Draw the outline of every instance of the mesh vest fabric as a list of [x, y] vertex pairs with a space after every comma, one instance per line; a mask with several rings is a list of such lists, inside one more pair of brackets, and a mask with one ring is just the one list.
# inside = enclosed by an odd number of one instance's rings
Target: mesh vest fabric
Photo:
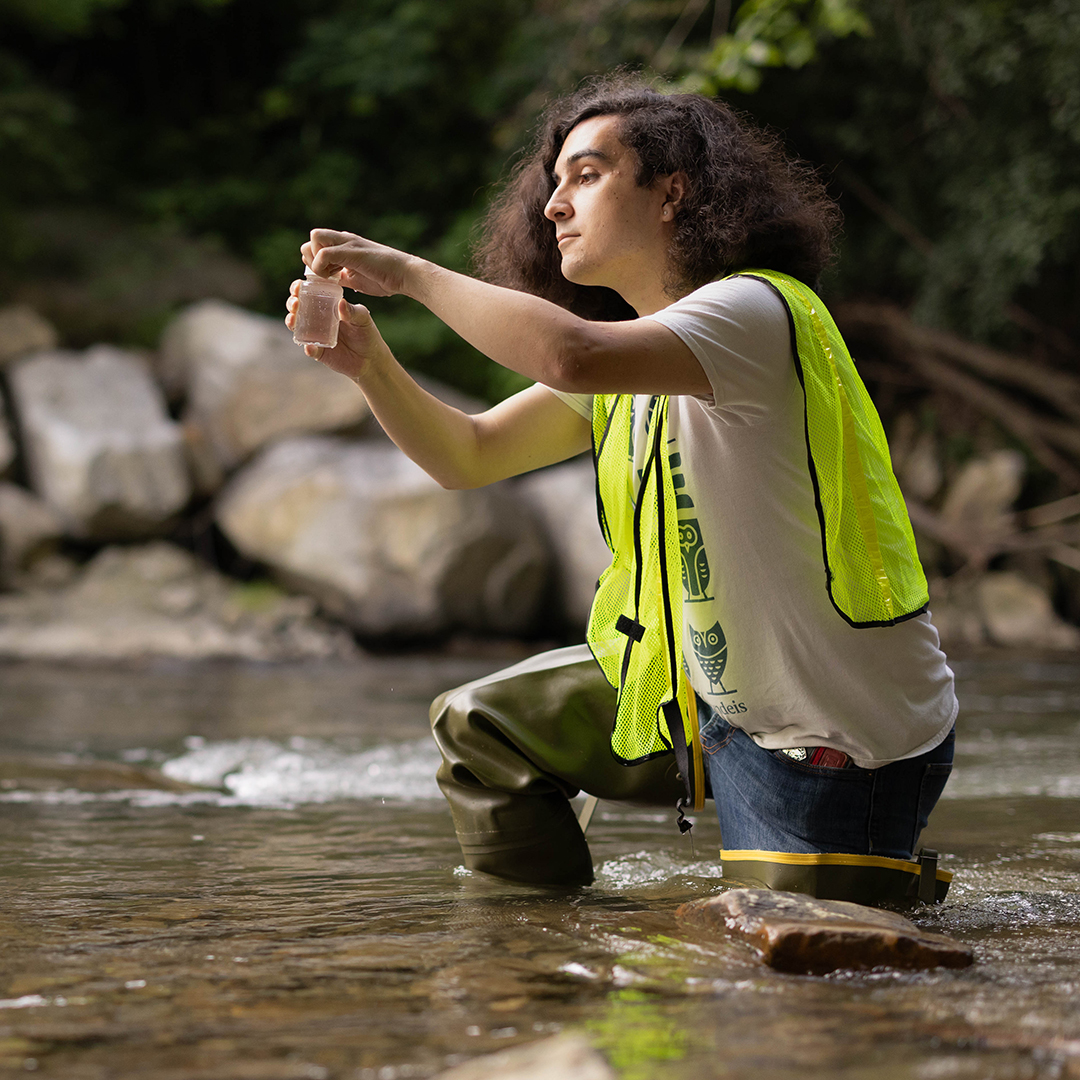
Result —
[[855, 628], [887, 626], [924, 612], [928, 604], [928, 590], [903, 498], [892, 470], [888, 446], [881, 422], [835, 323], [818, 297], [806, 286], [790, 276], [767, 270], [752, 270], [745, 273], [771, 285], [784, 301], [792, 325], [796, 370], [804, 390], [808, 461], [817, 503], [828, 594], [837, 612]]
[[667, 453], [667, 397], [651, 398], [648, 424], [649, 448], [637, 492], [633, 488], [632, 435], [634, 398], [630, 395], [598, 395], [594, 398], [593, 439], [601, 527], [614, 559], [599, 581], [591, 613], [587, 642], [608, 680], [619, 691], [611, 741], [612, 751], [619, 760], [631, 764], [674, 751], [687, 789], [688, 805], [699, 808], [703, 805], [703, 776], [695, 704], [683, 671], [681, 559], [674, 490]]

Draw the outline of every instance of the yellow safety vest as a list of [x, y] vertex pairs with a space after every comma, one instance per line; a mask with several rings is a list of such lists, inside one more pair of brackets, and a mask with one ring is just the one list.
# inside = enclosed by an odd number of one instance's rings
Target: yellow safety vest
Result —
[[[616, 757], [629, 765], [674, 751], [688, 793], [680, 808], [703, 806], [703, 772], [694, 692], [689, 688], [682, 656], [682, 605], [681, 556], [674, 490], [668, 452], [668, 398], [660, 395], [649, 399], [646, 429], [649, 446], [639, 485], [633, 489], [633, 395], [595, 395], [592, 424], [600, 525], [613, 557], [597, 586], [588, 629], [588, 642], [607, 679], [619, 691], [610, 745]], [[825, 587], [836, 611], [854, 628], [888, 626], [921, 613], [928, 605], [928, 592], [903, 499], [894, 476], [882, 425], [831, 316], [811, 289], [789, 276], [764, 269], [745, 272], [772, 285], [786, 304], [791, 325], [796, 372], [804, 391], [808, 463], [821, 529]]]

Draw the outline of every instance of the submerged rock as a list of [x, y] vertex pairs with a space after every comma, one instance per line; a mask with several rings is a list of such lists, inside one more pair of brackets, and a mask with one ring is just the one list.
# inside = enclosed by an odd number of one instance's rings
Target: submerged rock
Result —
[[104, 548], [73, 584], [59, 589], [41, 589], [0, 598], [0, 656], [24, 659], [124, 660], [160, 657], [183, 659], [234, 658], [269, 661], [354, 655], [356, 647], [347, 633], [316, 618], [310, 599], [285, 595], [269, 584], [244, 585], [230, 581], [184, 550], [163, 542], [132, 548]]
[[456, 628], [483, 633], [520, 633], [530, 628], [548, 571], [548, 556], [527, 506], [504, 484], [471, 491], [446, 491], [392, 445], [312, 437], [284, 441], [269, 448], [232, 480], [220, 496], [216, 520], [232, 542], [245, 556], [266, 563], [283, 581], [317, 597], [328, 612], [350, 624], [367, 637], [431, 636]]
[[162, 395], [144, 363], [134, 354], [107, 346], [96, 346], [83, 355], [65, 352], [42, 353], [15, 364], [10, 373], [10, 385], [21, 428], [27, 468], [32, 489], [64, 517], [74, 535], [100, 539], [124, 539], [156, 535], [187, 503], [191, 492], [179, 426], [169, 418]]
[[815, 899], [801, 894], [763, 889], [732, 889], [716, 896], [682, 905], [676, 915], [685, 923], [723, 930], [750, 943], [768, 966], [790, 973], [823, 974], [836, 970], [860, 970], [883, 967], [917, 970], [941, 967], [967, 967], [974, 961], [971, 948], [943, 935], [926, 932], [899, 914], [847, 902]]
[[[362, 394], [349, 380], [306, 356], [282, 322], [219, 301], [207, 300], [191, 306], [167, 327], [161, 346], [161, 376], [170, 395], [188, 399], [184, 419], [192, 445], [206, 444], [221, 470], [230, 471], [266, 443], [288, 435], [312, 432], [329, 432], [357, 425], [370, 414]], [[203, 479], [213, 473], [202, 465]]]
[[575, 627], [584, 627], [587, 623], [599, 575], [610, 565], [611, 553], [603, 538], [597, 521], [595, 473], [591, 460], [581, 459], [529, 474], [517, 482], [518, 487], [539, 519], [555, 556], [555, 586], [566, 619]]
[[562, 1033], [545, 1040], [478, 1058], [439, 1074], [434, 1080], [617, 1080], [617, 1074], [600, 1054], [594, 1050], [585, 1036], [574, 1033]]

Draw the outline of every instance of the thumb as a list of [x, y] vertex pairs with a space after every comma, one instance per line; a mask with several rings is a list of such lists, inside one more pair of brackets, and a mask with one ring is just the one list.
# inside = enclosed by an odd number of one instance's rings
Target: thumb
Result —
[[368, 308], [361, 304], [352, 304], [342, 299], [339, 304], [339, 315], [343, 321], [359, 328], [366, 328], [375, 324]]

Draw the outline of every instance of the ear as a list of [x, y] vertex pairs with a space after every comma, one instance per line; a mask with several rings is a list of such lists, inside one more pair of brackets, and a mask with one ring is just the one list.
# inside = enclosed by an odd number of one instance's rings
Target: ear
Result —
[[686, 176], [681, 170], [662, 178], [661, 182], [664, 190], [665, 199], [662, 210], [665, 220], [673, 220], [679, 211], [688, 186]]

